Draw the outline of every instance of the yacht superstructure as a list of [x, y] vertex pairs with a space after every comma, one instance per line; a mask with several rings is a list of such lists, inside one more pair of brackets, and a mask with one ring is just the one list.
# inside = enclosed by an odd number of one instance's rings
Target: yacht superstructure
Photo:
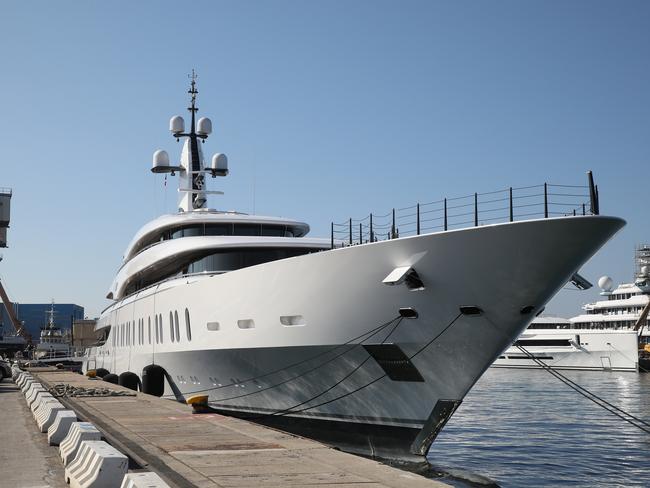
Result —
[[144, 391], [182, 401], [195, 394], [207, 394], [212, 407], [222, 412], [281, 427], [365, 454], [423, 454], [472, 386], [504, 348], [516, 338], [530, 320], [585, 261], [625, 224], [621, 219], [597, 215], [571, 216], [488, 225], [340, 247], [332, 246], [331, 240], [310, 238], [308, 224], [289, 219], [208, 210], [204, 175], [225, 176], [229, 171], [226, 157], [218, 153], [206, 168], [199, 143], [211, 133], [211, 122], [204, 118], [195, 121], [197, 88], [192, 78], [189, 132], [179, 116], [169, 121], [173, 137], [185, 139], [179, 164], [171, 165], [166, 152], [155, 152], [153, 172], [178, 172], [181, 195], [178, 214], [163, 216], [142, 227], [129, 246], [107, 297], [114, 301], [102, 314], [96, 328], [103, 332], [101, 344], [87, 351], [85, 368], [101, 368], [119, 376], [122, 384], [141, 387]]

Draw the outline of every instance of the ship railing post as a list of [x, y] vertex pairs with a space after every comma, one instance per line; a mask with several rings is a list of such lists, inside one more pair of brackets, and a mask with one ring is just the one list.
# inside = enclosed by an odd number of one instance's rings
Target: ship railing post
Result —
[[513, 202], [513, 190], [511, 186], [509, 189], [509, 216], [510, 222], [514, 222]]
[[353, 239], [352, 234], [352, 220], [350, 217], [349, 222], [349, 244], [350, 246], [353, 244], [352, 239]]
[[421, 204], [417, 203], [416, 211], [417, 219], [417, 227], [416, 231], [417, 235], [420, 235], [420, 205]]
[[393, 239], [396, 237], [396, 233], [395, 214], [395, 210], [393, 207], [392, 212], [392, 218], [391, 235], [391, 239]]
[[331, 249], [334, 249], [334, 224], [335, 223], [331, 222]]
[[586, 210], [584, 202], [582, 205], [582, 214], [583, 216], [586, 215]]
[[447, 231], [448, 229], [448, 225], [447, 206], [447, 198], [444, 198], [444, 230]]
[[362, 228], [362, 224], [360, 221], [359, 226], [359, 244], [361, 244], [363, 243]]
[[547, 183], [544, 183], [544, 218], [548, 218], [548, 200]]
[[599, 215], [599, 206], [597, 188], [594, 184], [593, 175], [591, 171], [587, 172], [588, 179], [590, 199], [590, 213], [593, 215]]
[[373, 223], [373, 216], [371, 212], [369, 221], [370, 227], [369, 233], [370, 231], [370, 242], [374, 242]]
[[478, 226], [478, 202], [477, 193], [475, 193], [474, 196], [474, 225], [477, 226]]

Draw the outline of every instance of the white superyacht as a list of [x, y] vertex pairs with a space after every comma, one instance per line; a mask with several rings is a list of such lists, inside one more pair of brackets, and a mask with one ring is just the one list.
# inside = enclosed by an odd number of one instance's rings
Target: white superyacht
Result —
[[623, 283], [614, 289], [612, 278], [604, 275], [598, 282], [603, 300], [583, 305], [584, 313], [569, 319], [541, 316], [534, 319], [528, 328], [494, 363], [494, 367], [523, 368], [540, 368], [548, 366], [558, 369], [630, 371], [639, 371], [639, 351], [650, 352], [650, 333], [648, 319], [648, 311], [650, 299], [650, 245], [640, 245], [635, 252], [635, 282]]
[[493, 224], [338, 247], [333, 240], [306, 237], [310, 226], [300, 221], [207, 209], [207, 192], [204, 175], [225, 176], [228, 172], [226, 156], [217, 154], [206, 167], [200, 145], [211, 132], [211, 123], [206, 117], [195, 121], [197, 91], [192, 78], [189, 132], [178, 115], [169, 122], [173, 137], [185, 139], [179, 164], [172, 165], [165, 151], [155, 152], [153, 171], [178, 173], [181, 196], [178, 214], [160, 216], [140, 229], [130, 243], [107, 297], [114, 302], [103, 311], [96, 328], [103, 333], [101, 343], [87, 351], [85, 367], [118, 376], [120, 383], [183, 402], [193, 394], [208, 394], [210, 405], [219, 411], [317, 438], [351, 451], [375, 455], [425, 455], [430, 444], [479, 377], [564, 284], [624, 223], [622, 219], [597, 215], [581, 215]]

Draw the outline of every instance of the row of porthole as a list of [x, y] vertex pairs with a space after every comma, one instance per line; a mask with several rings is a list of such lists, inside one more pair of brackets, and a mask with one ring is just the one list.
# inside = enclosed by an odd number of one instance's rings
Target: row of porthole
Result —
[[[136, 322], [126, 321], [128, 322], [117, 325], [111, 333], [113, 347], [123, 347], [133, 345], [141, 345], [145, 344], [145, 329], [144, 331], [145, 318], [137, 319], [137, 338], [136, 335]], [[170, 310], [169, 315], [170, 337], [172, 342], [181, 342], [178, 311], [171, 312]], [[163, 325], [163, 314], [154, 315], [155, 343], [160, 344], [164, 342]], [[185, 312], [185, 324], [187, 341], [192, 341], [191, 325], [189, 311], [186, 307]], [[152, 344], [151, 316], [147, 318], [148, 344]]]
[[[306, 325], [303, 315], [292, 315], [290, 316], [280, 316], [280, 323], [285, 326], [302, 326]], [[236, 321], [238, 328], [243, 330], [255, 328], [255, 323], [253, 319], [244, 319]], [[220, 330], [220, 323], [215, 321], [213, 322], [207, 322], [206, 326], [208, 331], [216, 331]]]

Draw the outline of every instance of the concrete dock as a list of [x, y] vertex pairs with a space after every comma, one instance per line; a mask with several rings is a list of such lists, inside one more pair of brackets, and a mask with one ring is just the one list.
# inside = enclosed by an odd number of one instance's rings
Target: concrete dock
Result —
[[[341, 452], [317, 442], [242, 420], [211, 413], [194, 415], [190, 406], [137, 392], [135, 396], [117, 397], [63, 397], [59, 399], [67, 408], [74, 410], [79, 418], [96, 426], [108, 443], [129, 457], [129, 472], [155, 471], [169, 486], [186, 487], [283, 487], [287, 486], [352, 487], [376, 488], [383, 487], [444, 487], [449, 485], [381, 464], [375, 461]], [[35, 440], [30, 452], [39, 458], [39, 473], [46, 472], [50, 467], [47, 449], [57, 452], [44, 441], [38, 446], [38, 436], [23, 397], [17, 389], [13, 406], [0, 417], [20, 430], [16, 437]], [[132, 392], [123, 387], [73, 373], [58, 371], [30, 371], [45, 387], [63, 383], [74, 387], [93, 388], [108, 388], [114, 391]], [[0, 473], [33, 469], [32, 461], [24, 455], [1, 464]], [[51, 476], [55, 480], [31, 485], [18, 483], [13, 486], [56, 486], [63, 478], [59, 460], [53, 459]], [[9, 450], [4, 439], [0, 460], [5, 460]], [[34, 479], [45, 479], [45, 475], [37, 474]], [[25, 424], [23, 428], [14, 424]]]
[[19, 388], [9, 378], [0, 381], [0, 486], [28, 488], [44, 488], [48, 487], [59, 488], [67, 487], [64, 478], [64, 469], [57, 449], [48, 445], [47, 441], [41, 433], [37, 431], [31, 413]]

